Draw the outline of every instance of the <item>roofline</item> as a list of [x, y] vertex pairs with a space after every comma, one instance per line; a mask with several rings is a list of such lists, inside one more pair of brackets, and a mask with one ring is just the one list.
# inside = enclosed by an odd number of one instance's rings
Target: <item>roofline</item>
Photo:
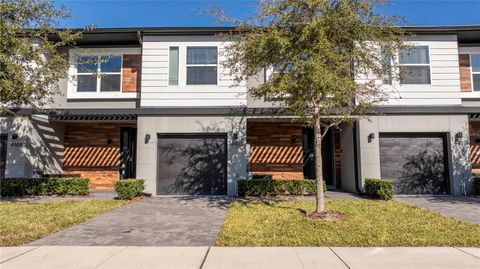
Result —
[[[78, 31], [84, 31], [88, 34], [122, 33], [135, 33], [140, 31], [143, 34], [177, 35], [182, 34], [198, 34], [203, 35], [233, 32], [237, 32], [239, 28], [232, 26], [211, 26], [207, 27], [133, 27], [111, 28], [96, 28], [88, 30], [78, 28], [69, 30]], [[455, 25], [453, 26], [399, 26], [407, 32], [423, 34], [448, 33], [455, 33], [469, 31], [480, 31], [480, 25]], [[66, 29], [57, 29], [61, 31]]]

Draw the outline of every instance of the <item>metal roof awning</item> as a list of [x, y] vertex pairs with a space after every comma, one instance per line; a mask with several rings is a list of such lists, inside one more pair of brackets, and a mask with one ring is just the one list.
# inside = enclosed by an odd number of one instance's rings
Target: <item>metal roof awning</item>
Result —
[[49, 119], [53, 121], [126, 121], [137, 120], [137, 115], [135, 114], [65, 114], [63, 115], [51, 115], [50, 114]]

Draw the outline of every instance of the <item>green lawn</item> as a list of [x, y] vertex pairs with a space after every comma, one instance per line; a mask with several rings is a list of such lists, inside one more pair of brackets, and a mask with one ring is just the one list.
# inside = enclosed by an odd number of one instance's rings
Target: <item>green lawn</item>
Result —
[[345, 219], [338, 221], [312, 220], [299, 215], [300, 210], [314, 211], [314, 202], [234, 202], [230, 208], [216, 243], [219, 246], [366, 246], [459, 246], [480, 247], [480, 226], [440, 215], [434, 212], [396, 202], [361, 200], [356, 201], [348, 200], [336, 200], [325, 203], [328, 211], [344, 213]]
[[79, 201], [57, 202], [33, 203], [22, 203], [0, 202], [0, 246], [15, 246], [27, 243], [81, 222], [126, 204], [126, 201], [112, 201]]

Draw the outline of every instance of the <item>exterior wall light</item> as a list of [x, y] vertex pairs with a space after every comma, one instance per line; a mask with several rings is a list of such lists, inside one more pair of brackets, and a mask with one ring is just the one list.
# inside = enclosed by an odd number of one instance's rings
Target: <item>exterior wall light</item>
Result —
[[461, 132], [457, 132], [455, 135], [455, 142], [459, 143], [458, 142], [463, 138], [463, 133]]
[[370, 142], [375, 138], [375, 134], [374, 133], [370, 133], [368, 136], [368, 143], [372, 143]]
[[149, 140], [150, 140], [151, 136], [150, 134], [146, 134], [144, 139], [144, 143], [147, 144], [148, 144]]

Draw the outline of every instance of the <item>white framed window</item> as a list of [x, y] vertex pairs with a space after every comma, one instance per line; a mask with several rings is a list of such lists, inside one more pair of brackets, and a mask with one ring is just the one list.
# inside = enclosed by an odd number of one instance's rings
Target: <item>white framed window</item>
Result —
[[75, 90], [77, 93], [102, 92], [121, 92], [122, 82], [122, 75], [123, 55], [83, 55], [78, 57], [76, 72], [76, 86]]
[[386, 71], [387, 71], [383, 78], [382, 79], [382, 84], [387, 85], [392, 85], [392, 60], [391, 56], [386, 53], [387, 52], [382, 52], [382, 57], [385, 65], [387, 69]]
[[472, 87], [473, 91], [480, 91], [480, 54], [470, 54], [470, 63], [471, 69], [472, 83]]
[[423, 45], [417, 45], [410, 49], [405, 49], [400, 51], [399, 56], [399, 69], [401, 81], [399, 82], [402, 84], [431, 84], [431, 72], [430, 63], [429, 46]]
[[172, 46], [174, 47], [169, 47], [169, 78], [168, 76], [169, 81], [169, 85], [179, 85], [179, 47], [177, 46]]
[[218, 47], [214, 46], [187, 46], [186, 69], [186, 85], [218, 85]]

